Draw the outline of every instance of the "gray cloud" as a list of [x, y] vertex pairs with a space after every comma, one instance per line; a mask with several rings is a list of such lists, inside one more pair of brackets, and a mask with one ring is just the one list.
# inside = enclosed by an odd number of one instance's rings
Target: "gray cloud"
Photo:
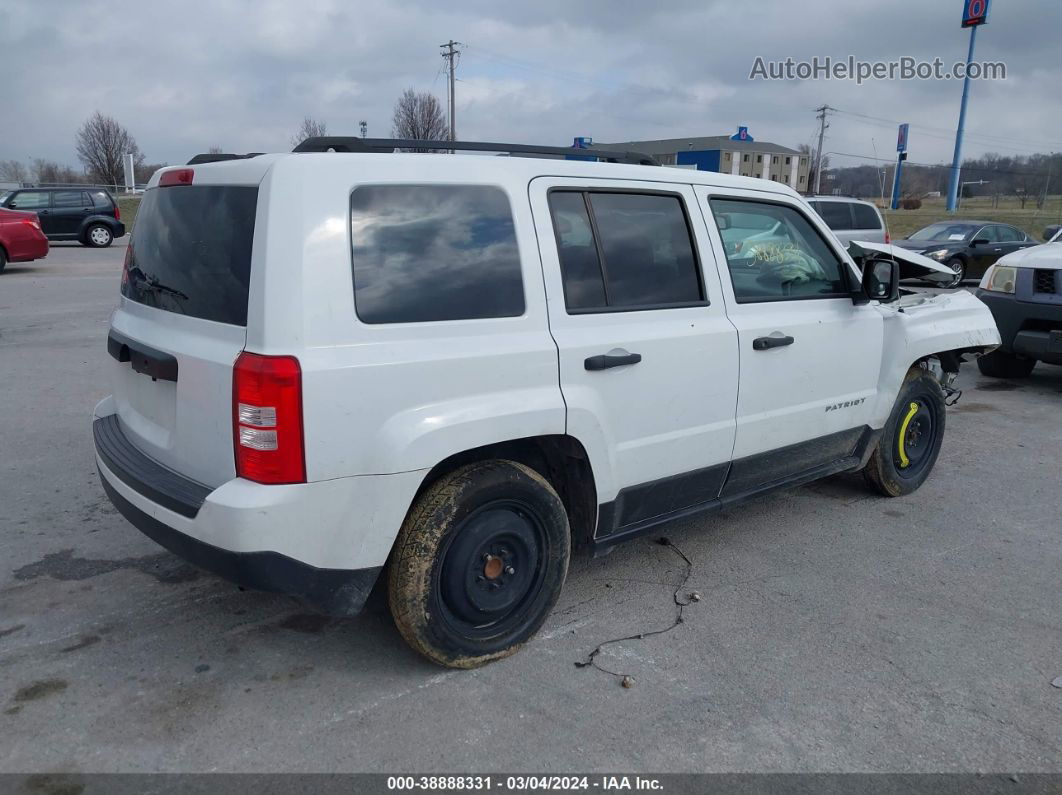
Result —
[[[356, 134], [359, 119], [368, 120], [370, 135], [388, 136], [392, 103], [406, 86], [446, 93], [438, 45], [451, 37], [467, 43], [458, 71], [458, 133], [463, 138], [566, 144], [577, 134], [604, 141], [720, 134], [746, 123], [757, 138], [788, 145], [811, 141], [815, 127], [813, 108], [823, 103], [864, 115], [913, 123], [911, 160], [949, 160], [961, 86], [959, 82], [750, 82], [747, 76], [756, 55], [768, 59], [854, 56], [869, 60], [913, 56], [950, 62], [964, 58], [968, 34], [959, 29], [960, 1], [895, 0], [886, 7], [833, 0], [726, 2], [673, 0], [657, 4], [599, 0], [504, 3], [471, 0], [449, 3], [330, 0], [224, 0], [144, 3], [111, 0], [0, 0], [0, 47], [8, 72], [0, 87], [0, 158], [48, 157], [73, 164], [73, 131], [96, 108], [117, 118], [132, 131], [149, 161], [180, 162], [216, 143], [232, 151], [282, 150], [305, 114], [328, 121], [329, 132]], [[1062, 6], [1023, 0], [997, 1], [990, 22], [980, 33], [978, 59], [1006, 61], [1009, 80], [974, 84], [966, 154], [1062, 150], [1062, 115], [1057, 98], [1062, 68], [1057, 52]], [[831, 120], [827, 150], [890, 157], [896, 132], [889, 123], [841, 114]]]

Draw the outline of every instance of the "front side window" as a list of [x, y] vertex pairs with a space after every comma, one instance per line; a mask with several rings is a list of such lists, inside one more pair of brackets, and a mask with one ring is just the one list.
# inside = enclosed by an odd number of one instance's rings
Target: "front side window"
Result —
[[841, 297], [849, 295], [841, 261], [802, 213], [790, 206], [751, 201], [712, 199], [710, 205], [721, 234], [735, 296], [739, 303], [794, 299]]
[[11, 198], [10, 206], [14, 208], [26, 210], [31, 210], [47, 208], [50, 206], [50, 196], [48, 192], [42, 191], [21, 191]]
[[404, 323], [512, 317], [524, 314], [522, 271], [511, 208], [507, 195], [497, 187], [473, 185], [380, 185], [358, 187], [351, 193], [351, 223], [354, 291], [357, 316], [365, 323]]
[[704, 293], [682, 198], [676, 195], [594, 191], [552, 191], [549, 198], [557, 242], [568, 312], [651, 309], [704, 304]]

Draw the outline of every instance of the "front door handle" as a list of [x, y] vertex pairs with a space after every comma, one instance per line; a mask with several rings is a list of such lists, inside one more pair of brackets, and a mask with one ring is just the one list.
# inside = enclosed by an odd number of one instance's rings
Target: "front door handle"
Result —
[[585, 369], [589, 371], [598, 371], [615, 367], [637, 364], [642, 360], [641, 354], [623, 352], [614, 354], [612, 353], [588, 357], [584, 362]]
[[757, 338], [753, 340], [753, 349], [759, 351], [786, 346], [793, 344], [795, 340], [792, 336], [767, 336]]

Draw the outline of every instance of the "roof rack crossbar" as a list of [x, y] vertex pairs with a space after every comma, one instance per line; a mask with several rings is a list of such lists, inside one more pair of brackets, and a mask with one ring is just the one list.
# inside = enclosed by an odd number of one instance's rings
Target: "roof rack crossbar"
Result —
[[659, 166], [658, 162], [652, 156], [632, 151], [617, 151], [588, 148], [558, 147], [488, 142], [366, 138], [351, 136], [322, 136], [307, 138], [294, 148], [292, 152], [361, 152], [390, 153], [397, 149], [405, 149], [417, 151], [476, 151], [510, 153], [510, 154], [596, 157], [608, 162]]

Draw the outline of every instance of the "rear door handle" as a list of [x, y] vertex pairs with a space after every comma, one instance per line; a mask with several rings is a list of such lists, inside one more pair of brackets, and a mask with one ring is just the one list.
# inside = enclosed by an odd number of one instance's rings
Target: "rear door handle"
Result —
[[795, 340], [792, 336], [782, 336], [778, 337], [772, 336], [766, 336], [757, 338], [753, 340], [753, 349], [759, 351], [786, 346], [793, 344]]
[[584, 362], [585, 369], [589, 371], [597, 371], [616, 367], [636, 364], [640, 362], [642, 358], [640, 354], [634, 353], [623, 353], [613, 354], [608, 354], [587, 357]]

